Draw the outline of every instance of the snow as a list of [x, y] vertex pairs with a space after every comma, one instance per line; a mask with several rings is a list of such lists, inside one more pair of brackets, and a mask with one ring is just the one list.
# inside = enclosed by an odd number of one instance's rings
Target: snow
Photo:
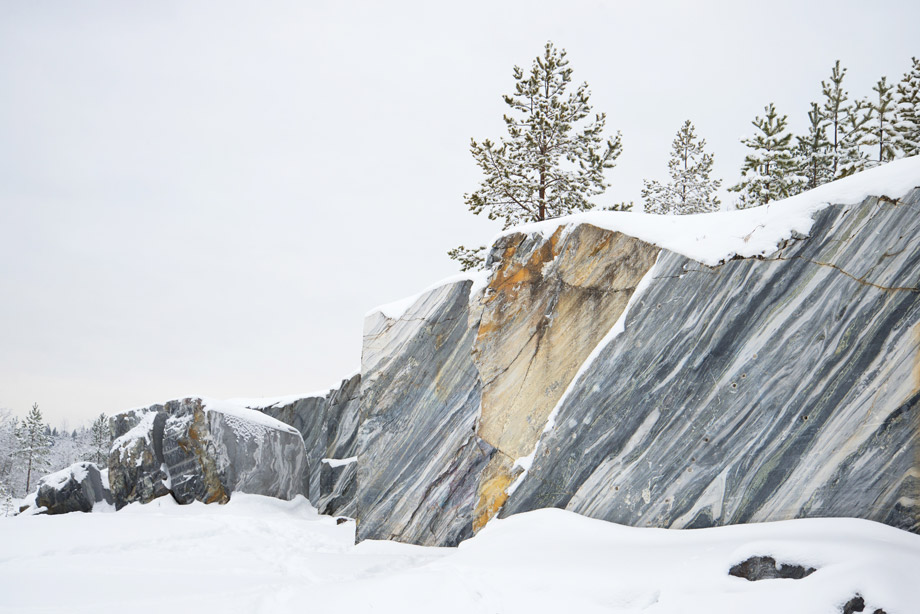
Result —
[[347, 458], [343, 459], [325, 458], [321, 459], [321, 462], [329, 466], [334, 468], [343, 466], [348, 465], [357, 461], [357, 456]]
[[114, 440], [112, 447], [113, 450], [123, 448], [131, 442], [137, 439], [144, 438], [148, 445], [151, 443], [149, 438], [152, 431], [157, 412], [153, 411], [149, 411], [141, 419], [137, 425], [124, 434]]
[[255, 410], [261, 410], [288, 405], [307, 398], [325, 398], [334, 388], [328, 388], [312, 392], [272, 397], [233, 398], [224, 400], [226, 403]]
[[[209, 412], [213, 411], [235, 419], [228, 421], [237, 433], [246, 436], [238, 429], [251, 430], [256, 425], [273, 430], [284, 431], [299, 435], [299, 431], [295, 428], [261, 412], [226, 401], [202, 398], [203, 407]], [[256, 432], [252, 435], [260, 436], [263, 434]]]
[[[354, 522], [337, 525], [334, 518], [319, 516], [302, 496], [290, 502], [236, 492], [227, 505], [178, 505], [167, 496], [147, 505], [132, 504], [115, 514], [77, 514], [0, 518], [0, 612], [95, 612], [104, 611], [161, 612], [179, 609], [222, 612], [269, 612], [308, 609], [334, 612], [539, 614], [544, 612], [696, 614], [840, 613], [841, 605], [858, 593], [866, 599], [866, 612], [883, 607], [888, 614], [915, 614], [920, 592], [915, 573], [920, 566], [920, 536], [872, 522], [852, 519], [813, 519], [684, 531], [624, 527], [550, 508], [495, 521], [458, 548], [426, 548], [391, 542], [368, 541], [354, 546]], [[771, 555], [780, 562], [812, 565], [818, 571], [803, 579], [750, 582], [726, 574], [731, 566], [753, 555]]]
[[87, 473], [86, 467], [80, 462], [59, 471], [46, 475], [39, 480], [39, 487], [43, 485], [47, 485], [57, 490], [63, 488], [72, 477], [78, 483], [86, 479]]
[[609, 230], [621, 232], [708, 265], [715, 266], [735, 256], [748, 257], [767, 255], [774, 252], [782, 241], [792, 238], [796, 234], [807, 235], [812, 226], [815, 213], [832, 204], [847, 205], [857, 204], [869, 196], [886, 196], [898, 198], [920, 184], [920, 155], [889, 163], [830, 183], [788, 199], [749, 209], [689, 215], [657, 215], [634, 212], [592, 211], [511, 228], [499, 234], [495, 239], [514, 232], [535, 233], [549, 236], [561, 225], [589, 224]]
[[396, 301], [375, 307], [366, 313], [365, 317], [378, 313], [389, 319], [396, 320], [400, 319], [412, 305], [427, 293], [449, 284], [466, 281], [472, 281], [473, 283], [470, 289], [470, 297], [474, 296], [479, 290], [487, 285], [490, 271], [470, 271], [445, 278], [429, 286], [420, 292]]

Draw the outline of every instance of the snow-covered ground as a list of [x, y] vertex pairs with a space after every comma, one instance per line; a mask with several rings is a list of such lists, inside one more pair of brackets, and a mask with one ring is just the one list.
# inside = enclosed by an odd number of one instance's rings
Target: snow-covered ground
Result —
[[[353, 613], [377, 612], [478, 613], [603, 612], [793, 614], [835, 614], [857, 592], [865, 598], [868, 613], [883, 606], [888, 614], [917, 614], [920, 601], [920, 536], [875, 523], [851, 519], [807, 520], [684, 531], [626, 528], [551, 508], [496, 521], [456, 549], [418, 547], [390, 542], [366, 542], [353, 546], [354, 523], [337, 524], [333, 518], [319, 516], [303, 497], [290, 502], [236, 493], [228, 505], [177, 505], [166, 497], [147, 505], [134, 504], [115, 514], [76, 514], [0, 519], [0, 612], [266, 612], [311, 611]], [[810, 565], [818, 570], [802, 580], [778, 579], [753, 582], [727, 575], [730, 566], [753, 555], [773, 555], [778, 561]]]

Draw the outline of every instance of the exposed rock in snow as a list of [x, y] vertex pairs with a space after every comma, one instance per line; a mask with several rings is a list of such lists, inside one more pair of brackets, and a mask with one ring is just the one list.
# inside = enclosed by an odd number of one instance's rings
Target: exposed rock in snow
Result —
[[471, 313], [469, 299], [472, 280], [463, 280], [443, 285], [420, 296], [394, 320], [377, 310], [366, 315], [362, 356], [361, 422], [357, 454], [357, 514], [359, 539], [392, 539], [428, 545], [455, 544], [472, 534], [473, 513], [479, 476], [496, 451], [474, 434], [480, 406], [479, 378], [471, 354], [479, 313]]
[[188, 398], [112, 417], [113, 431], [117, 433], [133, 423], [132, 428], [116, 439], [109, 461], [109, 478], [118, 508], [135, 501], [146, 502], [170, 492], [179, 503], [198, 501], [223, 503], [236, 491], [289, 499], [302, 492], [304, 453], [303, 441], [297, 430], [258, 412], [217, 401]]
[[80, 462], [62, 470], [45, 476], [39, 481], [36, 499], [36, 506], [46, 508], [46, 513], [50, 515], [72, 512], [91, 512], [96, 504], [102, 502], [109, 504], [113, 502], [108, 486], [101, 480], [101, 473], [96, 465], [90, 462]]

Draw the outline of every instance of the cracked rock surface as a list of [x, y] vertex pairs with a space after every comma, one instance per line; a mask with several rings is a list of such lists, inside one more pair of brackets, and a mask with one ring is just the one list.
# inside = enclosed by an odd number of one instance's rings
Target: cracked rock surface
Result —
[[531, 470], [502, 510], [503, 516], [550, 505], [626, 525], [683, 528], [820, 516], [857, 516], [916, 532], [920, 531], [920, 291], [920, 188], [900, 199], [870, 198], [857, 206], [831, 206], [818, 213], [809, 239], [790, 241], [766, 258], [738, 259], [711, 268], [664, 250], [654, 271], [654, 281], [628, 314], [625, 332], [613, 340], [575, 383], [560, 409], [553, 429], [542, 437]]

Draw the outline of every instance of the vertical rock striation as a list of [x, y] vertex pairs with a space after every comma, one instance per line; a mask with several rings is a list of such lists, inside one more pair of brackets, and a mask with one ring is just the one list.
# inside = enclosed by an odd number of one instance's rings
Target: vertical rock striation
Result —
[[355, 516], [354, 487], [355, 467], [330, 470], [329, 464], [322, 461], [347, 459], [355, 456], [359, 417], [361, 376], [357, 374], [343, 380], [340, 386], [324, 395], [310, 396], [287, 402], [271, 403], [267, 405], [248, 403], [248, 407], [257, 410], [297, 429], [303, 437], [306, 455], [302, 491], [322, 514]]
[[651, 285], [629, 314], [625, 331], [611, 342], [577, 380], [559, 408], [554, 427], [540, 442], [531, 470], [505, 506], [502, 516], [550, 505], [627, 525], [683, 528], [820, 516], [857, 516], [920, 532], [920, 356], [920, 217], [920, 189], [899, 200], [871, 198], [857, 206], [830, 206], [818, 214], [809, 239], [790, 241], [769, 258], [733, 260], [712, 269], [667, 251], [662, 253]]
[[391, 539], [427, 545], [454, 544], [472, 535], [472, 519], [479, 474], [494, 454], [494, 449], [474, 434], [480, 405], [479, 377], [471, 356], [478, 320], [470, 312], [471, 280], [447, 284], [423, 294], [399, 317], [391, 318], [378, 311], [366, 317], [362, 358], [361, 413], [357, 454], [357, 539]]

